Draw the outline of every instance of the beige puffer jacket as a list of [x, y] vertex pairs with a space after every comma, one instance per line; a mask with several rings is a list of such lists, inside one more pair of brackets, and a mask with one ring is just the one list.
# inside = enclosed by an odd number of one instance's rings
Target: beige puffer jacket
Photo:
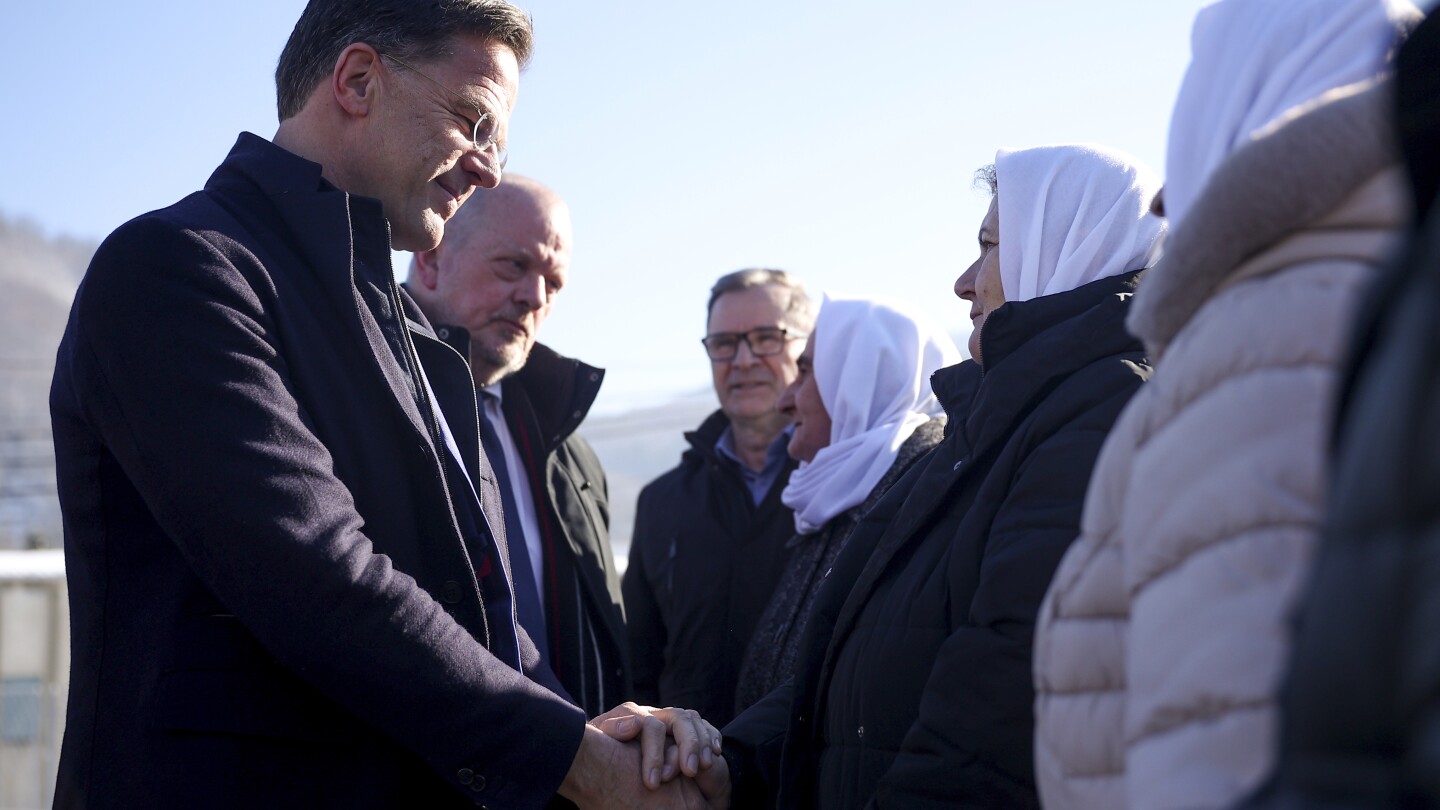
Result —
[[1036, 775], [1046, 808], [1225, 808], [1257, 786], [1270, 767], [1277, 723], [1275, 693], [1288, 655], [1288, 616], [1305, 578], [1324, 500], [1326, 432], [1349, 323], [1365, 283], [1388, 257], [1409, 210], [1388, 140], [1388, 84], [1334, 94], [1236, 153], [1218, 170], [1188, 218], [1172, 233], [1166, 255], [1141, 283], [1128, 326], [1146, 342], [1157, 370], [1122, 414], [1097, 461], [1078, 539], [1064, 558], [1040, 611], [1034, 660], [1037, 695]]

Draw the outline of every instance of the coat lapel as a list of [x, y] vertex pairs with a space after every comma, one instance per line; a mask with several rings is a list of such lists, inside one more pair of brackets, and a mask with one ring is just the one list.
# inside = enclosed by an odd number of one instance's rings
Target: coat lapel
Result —
[[[352, 226], [351, 195], [338, 192], [301, 192], [275, 195], [272, 200], [289, 227], [293, 243], [331, 301], [353, 301], [353, 307], [336, 307], [343, 327], [368, 346], [366, 369], [391, 393], [389, 399], [419, 440], [438, 458], [427, 424], [420, 414], [413, 382], [397, 358], [403, 356], [403, 316], [396, 312], [387, 286], [365, 269], [357, 266], [355, 238]], [[343, 244], [334, 237], [340, 234], [346, 235]], [[326, 234], [326, 239], [315, 238], [316, 234]]]

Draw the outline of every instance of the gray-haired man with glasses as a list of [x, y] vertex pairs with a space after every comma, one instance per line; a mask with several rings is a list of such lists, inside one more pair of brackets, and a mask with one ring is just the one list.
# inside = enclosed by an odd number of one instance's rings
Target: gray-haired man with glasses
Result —
[[778, 269], [745, 269], [721, 277], [711, 289], [703, 347], [709, 360], [720, 408], [687, 437], [690, 445], [677, 467], [650, 483], [639, 496], [629, 564], [623, 584], [637, 701], [690, 707], [718, 726], [735, 716], [734, 696], [739, 662], [785, 563], [785, 545], [794, 532], [793, 514], [779, 499], [795, 463], [786, 453], [788, 418], [777, 410], [778, 397], [796, 376], [796, 360], [814, 323], [816, 308], [797, 279]]

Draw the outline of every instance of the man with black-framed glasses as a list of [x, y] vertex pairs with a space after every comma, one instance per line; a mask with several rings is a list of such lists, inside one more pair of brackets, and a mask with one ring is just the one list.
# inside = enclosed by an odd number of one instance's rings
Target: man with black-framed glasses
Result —
[[796, 464], [786, 453], [788, 418], [776, 408], [780, 394], [796, 376], [796, 360], [813, 325], [816, 308], [798, 280], [781, 270], [752, 268], [726, 274], [712, 287], [702, 345], [709, 362], [720, 408], [686, 437], [690, 444], [678, 466], [647, 485], [639, 497], [629, 561], [623, 584], [637, 702], [690, 707], [718, 726], [732, 718], [739, 662], [784, 566], [787, 542], [794, 533], [793, 514], [779, 499]]

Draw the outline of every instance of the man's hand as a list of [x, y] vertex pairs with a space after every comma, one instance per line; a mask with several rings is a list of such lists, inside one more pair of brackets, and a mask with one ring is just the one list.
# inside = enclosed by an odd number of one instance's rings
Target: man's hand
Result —
[[653, 790], [680, 774], [694, 778], [720, 760], [722, 737], [719, 731], [692, 710], [675, 708], [656, 709], [627, 702], [593, 719], [590, 724], [616, 740], [629, 741], [640, 738], [641, 772], [644, 784]]
[[[587, 724], [582, 742], [570, 769], [558, 792], [584, 810], [626, 810], [645, 808], [678, 808], [682, 810], [728, 810], [728, 773], [722, 758], [713, 757], [720, 765], [707, 771], [715, 773], [703, 788], [688, 776], [675, 779], [652, 789], [642, 784], [636, 777], [641, 766], [639, 745], [613, 739], [594, 726]], [[723, 789], [718, 786], [723, 779]]]

